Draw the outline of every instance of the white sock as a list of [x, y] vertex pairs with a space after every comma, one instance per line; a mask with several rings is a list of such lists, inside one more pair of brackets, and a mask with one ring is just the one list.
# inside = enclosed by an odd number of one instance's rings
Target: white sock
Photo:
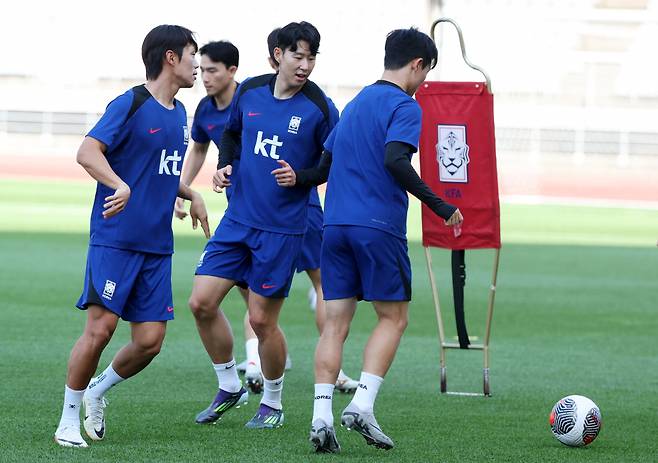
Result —
[[217, 376], [219, 388], [225, 390], [226, 392], [233, 393], [238, 392], [242, 386], [242, 384], [238, 376], [235, 359], [232, 359], [229, 363], [213, 364]]
[[360, 409], [365, 412], [373, 412], [375, 400], [379, 389], [383, 381], [383, 378], [366, 372], [362, 372], [357, 389], [351, 403], [355, 404]]
[[260, 360], [258, 350], [258, 338], [253, 338], [248, 340], [247, 340], [245, 344], [247, 357], [247, 363], [255, 363], [260, 369]]
[[334, 421], [332, 409], [332, 400], [335, 385], [331, 384], [321, 384], [315, 384], [315, 390], [312, 423], [321, 418], [328, 426], [333, 426]]
[[81, 404], [85, 390], [76, 391], [71, 389], [67, 386], [65, 386], [65, 392], [63, 408], [59, 426], [60, 427], [67, 425], [74, 426], [78, 428], [80, 427], [80, 412]]
[[280, 410], [282, 409], [282, 403], [281, 401], [284, 375], [277, 379], [271, 380], [264, 378], [264, 388], [263, 395], [262, 399], [260, 403], [268, 406], [275, 409]]
[[111, 387], [125, 380], [115, 372], [111, 363], [107, 368], [90, 383], [87, 388], [85, 393], [90, 397], [95, 398], [101, 398]]

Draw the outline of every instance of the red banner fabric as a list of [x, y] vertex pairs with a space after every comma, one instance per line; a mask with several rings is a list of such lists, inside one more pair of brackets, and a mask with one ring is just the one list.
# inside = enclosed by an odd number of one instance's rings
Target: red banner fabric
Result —
[[424, 82], [417, 91], [416, 98], [423, 111], [420, 145], [420, 160], [421, 176], [434, 192], [444, 200], [459, 207], [465, 219], [460, 229], [445, 226], [444, 221], [423, 204], [422, 209], [423, 245], [456, 250], [486, 248], [500, 248], [500, 214], [497, 175], [493, 107], [493, 96], [482, 82]]

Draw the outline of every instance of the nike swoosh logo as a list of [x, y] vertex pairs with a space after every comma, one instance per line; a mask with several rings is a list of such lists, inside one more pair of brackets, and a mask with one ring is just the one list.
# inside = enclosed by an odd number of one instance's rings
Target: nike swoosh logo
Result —
[[276, 285], [264, 284], [261, 285], [262, 289], [270, 289], [276, 287]]
[[154, 134], [160, 131], [161, 130], [163, 129], [161, 128], [156, 128], [154, 129], [149, 129], [149, 132], [150, 134]]
[[229, 369], [235, 366], [235, 363], [234, 363], [230, 365], [225, 367], [225, 369]]
[[213, 130], [216, 126], [217, 125], [211, 124], [207, 126], [208, 131], [209, 130]]
[[167, 311], [169, 312], [173, 312], [174, 311], [174, 307], [167, 307]]
[[248, 112], [247, 116], [248, 115], [250, 117], [258, 116], [262, 114], [258, 112]]

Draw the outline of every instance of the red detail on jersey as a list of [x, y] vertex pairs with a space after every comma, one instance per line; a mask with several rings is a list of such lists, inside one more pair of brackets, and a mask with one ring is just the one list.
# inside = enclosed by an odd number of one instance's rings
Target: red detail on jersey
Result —
[[214, 124], [209, 124], [208, 126], [207, 124], [207, 128], [208, 130], [212, 130], [217, 126]]
[[262, 289], [271, 289], [275, 287], [276, 287], [276, 285], [266, 284], [262, 284]]
[[248, 117], [252, 117], [261, 115], [261, 113], [257, 112], [249, 112], [247, 113]]
[[172, 307], [168, 306], [167, 309], [168, 312], [172, 312], [174, 311], [174, 307]]
[[154, 134], [160, 131], [161, 130], [163, 129], [161, 128], [154, 128], [156, 129], [151, 128], [150, 130], [149, 128], [149, 133], [152, 134]]

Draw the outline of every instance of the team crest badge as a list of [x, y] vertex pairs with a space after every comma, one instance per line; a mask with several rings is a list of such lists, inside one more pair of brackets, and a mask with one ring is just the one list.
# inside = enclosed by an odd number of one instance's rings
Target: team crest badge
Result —
[[116, 285], [116, 283], [110, 280], [106, 280], [106, 281], [103, 292], [102, 297], [106, 299], [111, 300], [115, 291]]
[[301, 117], [297, 116], [292, 116], [290, 120], [288, 129], [288, 133], [297, 134], [301, 123]]
[[438, 142], [436, 146], [437, 156], [437, 160], [439, 167], [439, 177], [440, 181], [450, 183], [468, 183], [468, 177], [469, 149], [466, 138], [466, 126], [448, 125], [438, 125]]

